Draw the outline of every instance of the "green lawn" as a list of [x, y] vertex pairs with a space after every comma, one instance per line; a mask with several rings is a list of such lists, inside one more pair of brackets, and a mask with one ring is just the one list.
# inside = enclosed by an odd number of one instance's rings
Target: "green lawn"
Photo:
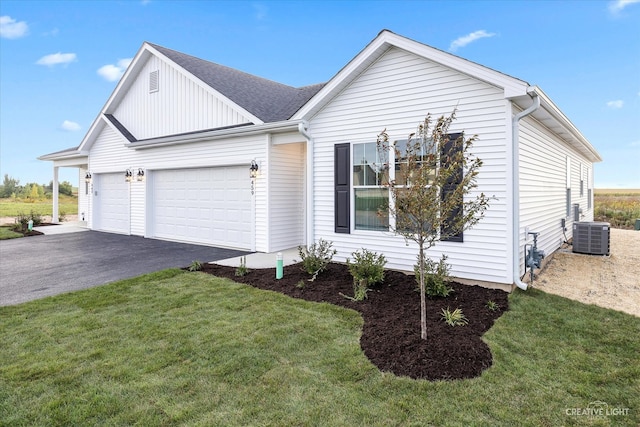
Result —
[[[46, 199], [32, 202], [20, 200], [16, 200], [9, 198], [2, 198], [0, 201], [0, 217], [15, 217], [21, 213], [28, 214], [32, 211], [41, 215], [52, 215], [53, 202], [49, 199]], [[78, 213], [78, 206], [77, 197], [73, 196], [60, 196], [59, 203], [59, 212], [63, 212], [68, 215], [74, 215]]]
[[24, 237], [23, 234], [12, 231], [10, 226], [1, 226], [0, 229], [0, 240], [4, 240]]
[[[640, 421], [640, 318], [572, 301], [535, 290], [515, 292], [510, 298], [511, 310], [502, 316], [485, 337], [494, 354], [494, 365], [477, 379], [446, 382], [417, 381], [379, 372], [360, 351], [359, 336], [363, 322], [359, 313], [326, 304], [311, 303], [237, 284], [201, 273], [168, 270], [97, 288], [0, 309], [0, 425], [160, 425], [243, 426], [247, 425], [300, 426], [474, 426], [638, 425]], [[596, 417], [566, 415], [573, 409], [583, 409], [595, 401], [604, 402], [619, 415]]]

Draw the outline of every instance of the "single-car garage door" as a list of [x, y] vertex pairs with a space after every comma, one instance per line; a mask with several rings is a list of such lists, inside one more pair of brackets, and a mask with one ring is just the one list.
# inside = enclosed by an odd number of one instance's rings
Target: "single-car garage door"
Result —
[[175, 240], [224, 246], [251, 250], [252, 245], [253, 227], [249, 174], [246, 167], [218, 167], [209, 168], [157, 171], [153, 173], [153, 209], [152, 220], [154, 237]]
[[129, 234], [130, 230], [130, 216], [129, 183], [125, 182], [124, 173], [114, 173], [112, 174], [100, 174], [96, 176], [95, 203], [94, 228], [98, 230], [119, 233]]

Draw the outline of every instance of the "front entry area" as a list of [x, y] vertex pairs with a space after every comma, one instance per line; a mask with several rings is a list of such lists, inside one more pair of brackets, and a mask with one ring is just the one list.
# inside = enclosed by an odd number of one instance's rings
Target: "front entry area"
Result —
[[252, 199], [250, 189], [250, 178], [246, 167], [233, 166], [206, 168], [153, 171], [152, 176], [151, 213], [150, 217], [152, 237], [164, 239], [251, 250], [253, 245], [254, 227]]

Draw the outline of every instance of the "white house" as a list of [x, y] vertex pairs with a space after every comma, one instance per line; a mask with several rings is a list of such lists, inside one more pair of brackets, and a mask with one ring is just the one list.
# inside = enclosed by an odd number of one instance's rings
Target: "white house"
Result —
[[402, 140], [430, 113], [435, 117], [458, 110], [451, 131], [479, 136], [472, 150], [485, 162], [478, 177], [479, 191], [495, 197], [482, 222], [452, 241], [440, 242], [428, 252], [435, 258], [447, 253], [455, 277], [504, 284], [520, 283], [527, 230], [540, 232], [539, 247], [552, 254], [571, 233], [577, 204], [579, 220], [593, 220], [593, 163], [602, 160], [594, 148], [540, 88], [486, 67], [384, 30], [327, 83], [297, 89], [145, 42], [78, 147], [40, 157], [53, 162], [55, 179], [59, 167], [78, 167], [80, 180], [79, 215], [95, 230], [267, 252], [273, 252], [324, 239], [333, 242], [339, 262], [361, 247], [386, 254], [389, 268], [412, 270], [417, 249], [392, 233], [384, 220], [372, 219], [366, 198], [388, 198], [388, 190], [363, 175], [361, 163], [375, 154], [375, 138], [385, 127], [392, 138]]

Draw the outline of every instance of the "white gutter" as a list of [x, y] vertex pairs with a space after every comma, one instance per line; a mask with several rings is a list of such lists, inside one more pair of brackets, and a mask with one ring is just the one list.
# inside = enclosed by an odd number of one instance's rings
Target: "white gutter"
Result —
[[527, 91], [533, 100], [532, 105], [525, 110], [515, 115], [512, 120], [512, 164], [513, 172], [512, 195], [512, 215], [513, 219], [512, 238], [512, 248], [513, 256], [512, 265], [513, 269], [514, 283], [517, 287], [523, 290], [527, 289], [527, 284], [521, 281], [519, 267], [520, 263], [519, 238], [520, 219], [519, 214], [520, 199], [519, 194], [519, 121], [523, 118], [532, 113], [540, 107], [540, 99], [536, 91], [536, 87], [530, 87]]
[[250, 125], [235, 127], [224, 129], [199, 132], [192, 134], [186, 134], [155, 138], [127, 143], [123, 144], [129, 148], [138, 149], [153, 148], [157, 147], [220, 139], [239, 136], [258, 135], [256, 134], [285, 132], [299, 129], [298, 125], [302, 121], [285, 121], [255, 125]]
[[307, 246], [312, 245], [314, 242], [313, 217], [314, 219], [314, 201], [313, 197], [314, 185], [313, 181], [314, 169], [313, 171], [314, 163], [313, 159], [314, 153], [313, 137], [308, 132], [308, 122], [303, 121], [298, 124], [298, 131], [307, 139], [306, 152], [306, 242]]

